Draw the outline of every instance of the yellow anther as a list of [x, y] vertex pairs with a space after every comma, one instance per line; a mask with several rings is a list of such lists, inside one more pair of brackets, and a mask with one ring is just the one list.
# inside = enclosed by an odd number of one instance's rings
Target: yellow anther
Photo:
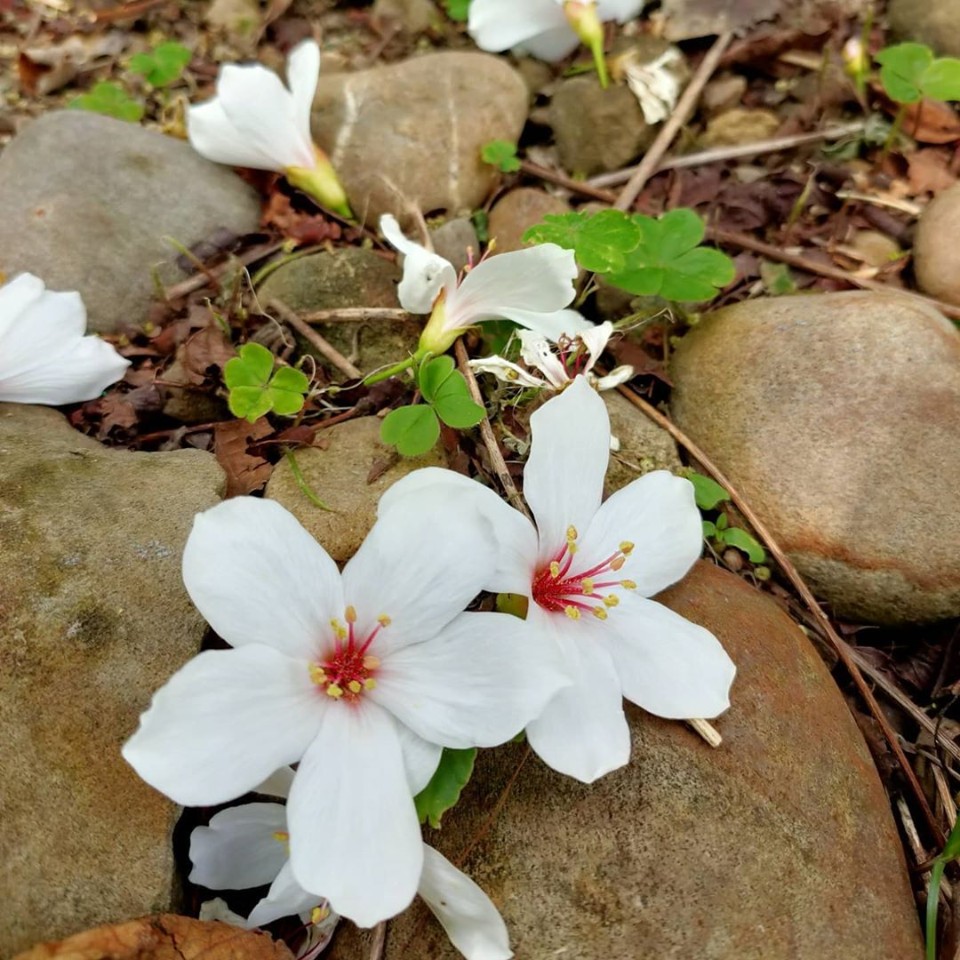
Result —
[[377, 620], [380, 625], [385, 628], [389, 626], [392, 622], [390, 617], [386, 614], [382, 614], [378, 616]]
[[592, 610], [593, 615], [600, 620], [606, 620], [608, 616], [606, 609], [602, 607], [594, 607]]
[[380, 665], [381, 662], [379, 658], [371, 655], [366, 655], [363, 659], [363, 665], [365, 669], [371, 671], [377, 669]]
[[560, 564], [556, 561], [552, 561], [549, 566], [550, 573], [552, 578], [558, 579], [560, 574]]
[[620, 585], [625, 589], [631, 590], [635, 590], [637, 587], [636, 581], [625, 579], [620, 581]]
[[363, 685], [359, 681], [355, 680], [351, 680], [347, 685], [350, 692], [354, 694], [358, 694], [363, 689]]
[[351, 605], [348, 605], [345, 610], [345, 618], [348, 624], [352, 624], [356, 623], [357, 615], [355, 607]]
[[569, 605], [565, 607], [565, 612], [568, 617], [573, 620], [579, 620], [581, 615], [579, 609], [573, 605]]
[[273, 839], [279, 842], [284, 843], [289, 842], [289, 833], [285, 831], [275, 831], [272, 835]]
[[326, 689], [327, 695], [335, 699], [339, 699], [343, 696], [344, 692], [342, 688], [336, 684], [330, 684]]
[[310, 919], [312, 924], [319, 924], [331, 914], [327, 907], [316, 906], [311, 912]]
[[347, 629], [345, 627], [338, 619], [330, 619], [330, 625], [334, 632], [335, 636], [339, 639], [346, 639], [348, 635]]
[[311, 681], [315, 684], [320, 685], [326, 682], [326, 675], [324, 669], [318, 664], [310, 664], [309, 669], [309, 674]]
[[368, 691], [375, 689], [377, 685], [377, 681], [371, 677], [365, 679], [363, 683], [364, 689]]
[[584, 594], [589, 595], [593, 594], [594, 586], [594, 582], [592, 578], [584, 578], [581, 582], [582, 589]]
[[578, 532], [575, 526], [571, 525], [567, 527], [566, 536], [567, 541], [575, 541], [578, 537]]
[[576, 554], [578, 550], [578, 546], [573, 540], [568, 541], [566, 546], [568, 551], [571, 555]]
[[619, 603], [619, 598], [615, 595], [611, 594], [603, 598], [604, 605], [611, 608], [616, 607]]
[[625, 557], [621, 555], [622, 556], [618, 556], [610, 562], [610, 568], [615, 571], [621, 569], [625, 562]]
[[635, 546], [633, 542], [625, 541], [619, 544], [619, 549], [625, 556], [629, 556], [633, 550]]

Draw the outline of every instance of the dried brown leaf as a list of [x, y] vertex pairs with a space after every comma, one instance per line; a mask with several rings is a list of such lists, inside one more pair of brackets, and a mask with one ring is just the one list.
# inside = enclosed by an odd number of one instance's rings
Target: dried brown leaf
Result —
[[214, 426], [214, 449], [215, 457], [227, 475], [227, 497], [247, 494], [259, 489], [269, 480], [273, 467], [267, 460], [250, 452], [249, 447], [273, 433], [273, 429], [264, 417], [252, 424], [243, 420], [225, 421]]
[[178, 348], [177, 357], [187, 374], [190, 383], [197, 385], [203, 384], [207, 378], [211, 367], [222, 370], [228, 360], [237, 355], [235, 347], [219, 326], [209, 325], [200, 330]]
[[927, 192], [936, 193], [949, 187], [956, 183], [958, 178], [950, 169], [951, 154], [943, 149], [928, 148], [918, 150], [907, 158], [908, 168], [908, 179], [914, 195]]

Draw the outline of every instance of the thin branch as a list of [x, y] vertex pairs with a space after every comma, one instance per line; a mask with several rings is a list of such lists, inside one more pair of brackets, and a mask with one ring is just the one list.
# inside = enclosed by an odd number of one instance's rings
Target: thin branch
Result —
[[362, 372], [325, 339], [280, 300], [272, 299], [266, 305], [266, 309], [274, 312], [287, 324], [303, 337], [313, 346], [331, 363], [349, 378], [362, 378]]
[[387, 921], [380, 921], [374, 928], [372, 935], [371, 945], [368, 960], [381, 960], [385, 946], [387, 929]]
[[667, 417], [628, 388], [621, 386], [619, 392], [684, 447], [729, 494], [733, 503], [752, 527], [809, 609], [818, 627], [828, 639], [873, 715], [900, 766], [932, 837], [937, 845], [942, 847], [945, 838], [929, 805], [918, 779], [894, 731], [862, 673], [849, 645], [840, 637], [796, 568], [746, 501], [706, 454], [681, 430]]
[[[224, 264], [211, 269], [210, 273], [218, 279], [231, 269], [238, 265], [246, 267], [279, 251], [284, 247], [284, 242], [274, 242], [253, 248], [240, 255], [229, 258]], [[198, 273], [164, 289], [164, 298], [168, 301], [178, 299], [203, 288], [209, 284], [210, 279], [205, 273]]]
[[614, 204], [614, 209], [629, 210], [660, 163], [678, 133], [693, 113], [703, 89], [715, 70], [723, 54], [733, 39], [733, 33], [728, 31], [719, 36], [704, 57], [676, 105], [672, 113], [639, 163]]
[[[482, 439], [490, 457], [498, 479], [510, 503], [532, 521], [532, 517], [514, 482], [501, 452], [489, 419], [485, 414], [479, 426]], [[459, 369], [467, 381], [471, 396], [474, 402], [485, 408], [484, 400], [473, 372], [469, 365], [469, 359], [462, 339], [458, 339], [455, 344], [455, 353]]]
[[409, 319], [413, 319], [414, 315], [400, 308], [380, 308], [355, 307], [349, 308], [320, 310], [302, 314], [299, 318], [304, 322], [312, 324], [377, 321], [388, 322], [401, 322]]

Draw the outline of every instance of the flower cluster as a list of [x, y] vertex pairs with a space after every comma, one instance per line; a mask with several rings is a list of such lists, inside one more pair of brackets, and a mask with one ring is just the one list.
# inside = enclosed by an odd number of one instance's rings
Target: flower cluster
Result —
[[[450, 470], [416, 470], [382, 497], [375, 527], [342, 572], [293, 517], [275, 502], [246, 497], [227, 501], [198, 516], [183, 555], [184, 583], [196, 606], [232, 649], [205, 651], [177, 672], [157, 694], [122, 753], [144, 779], [181, 804], [212, 805], [236, 799], [288, 764], [296, 763], [285, 810], [260, 804], [224, 812], [194, 838], [195, 880], [236, 886], [273, 885], [246, 922], [262, 924], [284, 912], [310, 911], [321, 903], [366, 927], [402, 911], [418, 892], [438, 915], [458, 948], [471, 960], [510, 956], [501, 920], [485, 894], [422, 842], [414, 799], [436, 772], [443, 749], [497, 746], [525, 729], [532, 748], [553, 768], [587, 783], [627, 762], [631, 748], [622, 697], [666, 718], [712, 717], [726, 709], [735, 667], [712, 635], [648, 598], [683, 576], [701, 551], [700, 523], [690, 483], [663, 471], [640, 478], [600, 505], [610, 430], [605, 407], [584, 376], [534, 413], [525, 492], [536, 526], [487, 488]], [[526, 596], [526, 620], [503, 613], [463, 612], [482, 590]]]

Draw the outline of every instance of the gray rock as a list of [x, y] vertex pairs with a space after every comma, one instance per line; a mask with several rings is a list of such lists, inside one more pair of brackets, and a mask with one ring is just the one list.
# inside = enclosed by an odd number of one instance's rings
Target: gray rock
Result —
[[380, 443], [380, 418], [362, 417], [335, 425], [321, 433], [327, 446], [296, 451], [296, 459], [305, 480], [312, 490], [330, 509], [324, 510], [312, 503], [302, 492], [287, 461], [283, 460], [277, 465], [266, 488], [266, 497], [278, 502], [293, 514], [338, 563], [344, 563], [354, 554], [375, 522], [377, 503], [387, 488], [413, 470], [424, 466], [446, 466], [445, 459], [437, 448], [422, 457], [412, 459], [402, 458], [392, 449]]
[[620, 442], [619, 450], [611, 453], [606, 482], [607, 490], [612, 493], [644, 474], [659, 469], [666, 469], [679, 474], [683, 468], [676, 443], [666, 431], [654, 423], [618, 392], [612, 390], [601, 393], [610, 417], [611, 433]]
[[494, 139], [517, 141], [527, 118], [527, 89], [519, 74], [501, 58], [477, 52], [443, 52], [352, 74], [320, 75], [313, 116], [315, 140], [328, 152], [359, 218], [371, 224], [387, 211], [407, 223], [411, 203], [425, 213], [442, 211], [452, 214], [468, 211], [483, 202], [498, 174], [480, 159], [481, 146]]
[[[401, 274], [397, 266], [370, 250], [349, 247], [332, 252], [322, 252], [297, 259], [279, 268], [267, 277], [258, 290], [259, 301], [265, 305], [276, 297], [298, 313], [359, 307], [399, 309], [395, 286]], [[418, 320], [409, 319], [404, 321], [373, 320], [314, 324], [317, 331], [332, 345], [349, 358], [365, 373], [402, 359], [415, 351], [422, 325]], [[320, 364], [331, 369], [328, 362], [304, 342], [304, 348], [316, 356]]]
[[914, 268], [917, 282], [922, 290], [932, 296], [960, 306], [960, 252], [956, 240], [960, 227], [960, 183], [939, 192], [923, 210], [918, 221], [914, 242]]
[[375, 18], [393, 20], [399, 23], [403, 31], [409, 34], [416, 34], [443, 27], [444, 16], [431, 0], [376, 0], [372, 12]]
[[[503, 913], [517, 958], [595, 960], [694, 958], [701, 960], [921, 960], [923, 950], [909, 881], [887, 799], [861, 735], [831, 677], [807, 638], [774, 601], [726, 571], [701, 562], [682, 583], [661, 596], [667, 606], [716, 633], [739, 667], [729, 711], [715, 723], [725, 740], [719, 749], [710, 749], [682, 723], [664, 721], [628, 706], [634, 748], [630, 764], [587, 787], [551, 771], [535, 757], [529, 757], [513, 783], [509, 783], [527, 751], [522, 743], [480, 752], [474, 775], [460, 803], [427, 838], [479, 883]], [[459, 955], [421, 903], [390, 923], [384, 960], [456, 960]], [[362, 960], [369, 955], [369, 938], [344, 923], [334, 943], [330, 960]], [[870, 869], [864, 870], [864, 851], [869, 850]]]
[[459, 217], [447, 221], [429, 232], [435, 252], [452, 263], [457, 272], [461, 270], [469, 263], [470, 252], [476, 262], [480, 254], [480, 245], [474, 225], [469, 218]]
[[887, 9], [888, 22], [897, 39], [904, 41], [915, 41], [926, 43], [939, 55], [960, 56], [960, 0], [890, 0]]
[[0, 156], [0, 271], [9, 276], [25, 270], [40, 276], [52, 290], [79, 290], [88, 310], [88, 329], [100, 332], [115, 331], [120, 324], [142, 322], [154, 290], [152, 271], [159, 266], [165, 283], [181, 276], [171, 262], [179, 255], [163, 238], [169, 236], [188, 247], [211, 236], [218, 228], [241, 234], [257, 228], [260, 205], [254, 192], [228, 168], [213, 164], [196, 154], [187, 143], [112, 118], [80, 110], [50, 112], [26, 126]]
[[0, 403], [0, 567], [5, 572], [0, 607], [0, 761], [5, 776], [0, 798], [0, 954], [10, 956], [42, 939], [54, 939], [103, 923], [176, 907], [177, 897], [171, 834], [179, 810], [139, 778], [118, 752], [157, 688], [198, 650], [206, 627], [182, 586], [179, 559], [195, 513], [216, 504], [223, 489], [223, 473], [211, 455], [203, 452], [137, 453], [110, 451], [73, 430], [58, 412], [38, 407]]
[[709, 314], [681, 342], [670, 366], [675, 385], [671, 408], [678, 424], [701, 446], [745, 497], [816, 592], [841, 616], [884, 624], [929, 621], [960, 615], [960, 514], [952, 506], [960, 497], [960, 334], [950, 322], [923, 304], [895, 294], [856, 292], [750, 300]]
[[567, 202], [542, 190], [522, 187], [511, 190], [502, 197], [491, 210], [488, 229], [490, 237], [496, 240], [495, 252], [500, 253], [523, 249], [526, 245], [522, 241], [523, 234], [530, 227], [542, 221], [543, 217], [549, 214], [554, 215], [569, 212], [571, 208]]
[[620, 168], [634, 160], [652, 141], [653, 131], [646, 123], [637, 100], [625, 85], [613, 85], [603, 90], [595, 76], [580, 76], [567, 79], [560, 83], [552, 100], [548, 114], [561, 162], [571, 174], [591, 175]]
[[777, 114], [770, 110], [735, 107], [713, 117], [708, 121], [706, 130], [700, 139], [702, 147], [717, 147], [756, 142], [772, 137], [780, 125], [780, 120]]

